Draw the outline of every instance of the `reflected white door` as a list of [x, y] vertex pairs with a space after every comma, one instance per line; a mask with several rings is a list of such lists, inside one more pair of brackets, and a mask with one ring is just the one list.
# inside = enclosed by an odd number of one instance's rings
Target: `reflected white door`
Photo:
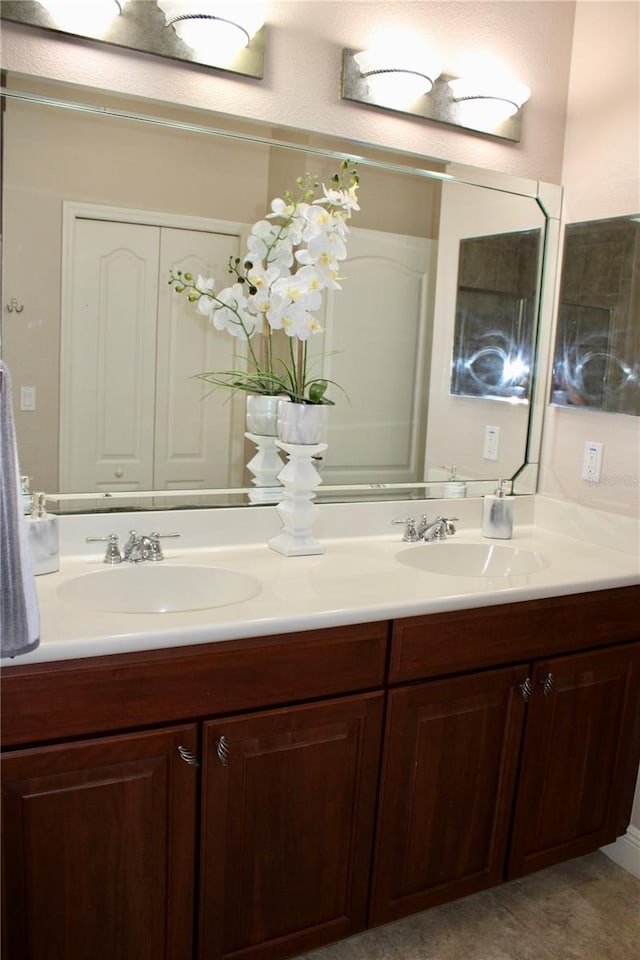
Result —
[[60, 492], [106, 491], [150, 489], [153, 477], [156, 324], [157, 308], [159, 229], [142, 225], [78, 219], [71, 268], [72, 299], [68, 316], [62, 316], [61, 385], [61, 437]]
[[343, 289], [328, 296], [325, 318], [326, 333], [320, 348], [313, 340], [309, 343], [317, 358], [317, 371], [342, 386], [348, 396], [332, 385], [327, 392], [335, 404], [329, 412], [328, 447], [321, 472], [325, 483], [409, 482], [420, 478], [426, 426], [426, 374], [424, 361], [429, 337], [427, 326], [435, 242], [427, 239], [351, 228], [348, 243], [348, 260], [342, 265]]
[[62, 347], [60, 491], [71, 492], [226, 487], [231, 483], [229, 450], [233, 407], [222, 392], [203, 400], [207, 387], [192, 377], [199, 372], [232, 366], [233, 343], [229, 337], [213, 329], [184, 296], [178, 296], [167, 284], [170, 266], [227, 281], [227, 261], [239, 249], [238, 235], [93, 219], [76, 219], [69, 275], [71, 294], [69, 310], [62, 317]]
[[211, 391], [211, 386], [193, 377], [196, 373], [233, 368], [235, 340], [224, 332], [216, 330], [183, 295], [178, 295], [166, 282], [171, 266], [195, 276], [215, 277], [217, 290], [231, 283], [227, 268], [229, 256], [237, 253], [238, 237], [190, 230], [162, 228], [160, 244], [160, 279], [158, 305], [154, 489], [224, 488], [233, 485], [231, 447], [233, 406], [227, 390]]

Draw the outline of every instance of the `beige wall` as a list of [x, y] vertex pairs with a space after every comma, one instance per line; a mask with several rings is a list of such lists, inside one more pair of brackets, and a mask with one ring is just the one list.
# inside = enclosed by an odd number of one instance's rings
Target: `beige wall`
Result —
[[[565, 191], [564, 220], [570, 222], [640, 213], [640, 7], [637, 2], [597, 2], [582, 0], [577, 5], [568, 104], [567, 127], [562, 179]], [[637, 417], [549, 407], [546, 417], [542, 456], [541, 491], [553, 496], [627, 516], [640, 518], [640, 425]], [[603, 483], [594, 485], [580, 479], [584, 444], [588, 441], [604, 442]]]
[[[596, 2], [581, 0], [577, 3], [568, 104], [567, 129], [562, 179], [565, 190], [565, 220], [569, 222], [640, 213], [640, 6], [637, 2]], [[550, 408], [545, 422], [541, 481], [543, 493], [635, 518], [640, 517], [640, 425], [636, 417]], [[612, 482], [595, 486], [579, 479], [583, 448], [586, 440], [604, 441], [603, 472]], [[631, 821], [635, 828], [640, 830], [640, 776]]]

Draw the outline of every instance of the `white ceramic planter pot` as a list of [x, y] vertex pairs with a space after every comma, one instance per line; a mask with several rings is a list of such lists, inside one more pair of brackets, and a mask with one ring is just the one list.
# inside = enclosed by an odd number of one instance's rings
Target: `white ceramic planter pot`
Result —
[[314, 445], [323, 441], [326, 428], [328, 405], [295, 403], [285, 399], [281, 399], [278, 408], [278, 438], [285, 443], [304, 445]]
[[276, 396], [247, 394], [246, 399], [246, 426], [249, 433], [259, 436], [277, 436], [278, 406], [281, 398]]

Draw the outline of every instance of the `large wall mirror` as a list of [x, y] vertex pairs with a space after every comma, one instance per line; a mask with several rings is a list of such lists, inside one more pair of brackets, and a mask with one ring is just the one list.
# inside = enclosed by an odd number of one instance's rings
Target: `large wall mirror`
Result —
[[249, 227], [306, 171], [326, 180], [344, 155], [360, 161], [360, 211], [352, 217], [343, 289], [328, 296], [320, 321], [326, 332], [315, 345], [319, 372], [343, 386], [350, 400], [334, 397], [319, 498], [440, 497], [454, 465], [470, 496], [490, 490], [498, 477], [517, 478], [516, 492], [533, 492], [544, 402], [560, 202], [560, 188], [290, 130], [271, 129], [215, 115], [9, 75], [4, 93], [2, 355], [12, 372], [16, 428], [22, 472], [32, 477], [32, 487], [60, 497], [59, 509], [80, 510], [251, 503], [250, 446], [244, 435], [244, 397], [208, 391], [194, 375], [233, 363], [231, 338], [213, 329], [167, 282], [171, 266], [225, 280], [228, 257], [242, 251]]

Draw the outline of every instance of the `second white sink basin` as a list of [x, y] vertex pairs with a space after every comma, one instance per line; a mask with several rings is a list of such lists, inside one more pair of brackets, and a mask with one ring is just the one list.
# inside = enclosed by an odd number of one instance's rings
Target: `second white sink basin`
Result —
[[400, 563], [428, 572], [451, 576], [474, 577], [507, 577], [539, 572], [549, 566], [549, 562], [538, 552], [508, 545], [489, 543], [464, 543], [445, 541], [417, 544], [399, 553], [396, 558]]
[[241, 602], [256, 596], [262, 588], [258, 580], [250, 576], [221, 568], [204, 566], [171, 565], [164, 561], [159, 564], [123, 564], [78, 576], [60, 585], [57, 592], [60, 599], [83, 608], [104, 612], [131, 613], [164, 613], [200, 610]]

